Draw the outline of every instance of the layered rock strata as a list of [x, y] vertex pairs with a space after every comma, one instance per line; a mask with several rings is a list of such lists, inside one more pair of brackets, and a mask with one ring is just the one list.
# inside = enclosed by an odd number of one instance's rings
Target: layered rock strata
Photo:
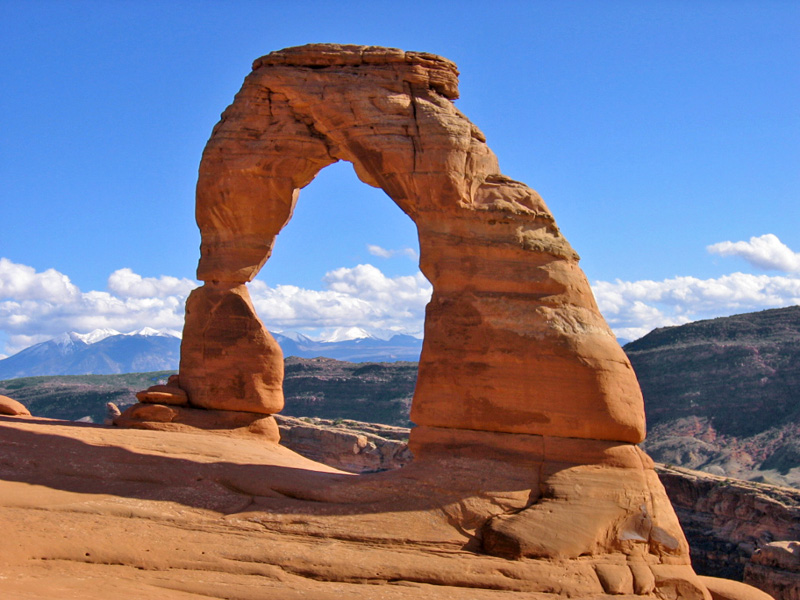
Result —
[[[235, 343], [226, 336], [244, 327], [262, 331], [254, 314], [219, 303], [210, 308], [204, 298], [238, 290], [258, 272], [271, 253], [275, 238], [290, 218], [300, 192], [322, 168], [341, 159], [351, 163], [362, 182], [381, 188], [418, 225], [421, 269], [435, 289], [427, 313], [419, 376], [412, 411], [412, 421], [424, 426], [597, 439], [638, 443], [645, 435], [641, 395], [629, 363], [599, 313], [575, 252], [562, 236], [542, 198], [530, 188], [503, 175], [480, 130], [455, 108], [458, 75], [454, 63], [430, 54], [361, 46], [312, 45], [279, 51], [258, 59], [235, 99], [213, 131], [200, 164], [196, 213], [202, 237], [198, 277], [206, 283], [189, 301], [180, 372], [192, 402], [208, 407], [269, 413], [278, 411], [280, 351], [266, 346], [257, 354], [263, 363], [237, 362], [240, 336]], [[265, 387], [239, 384], [239, 379], [261, 377]]]
[[659, 474], [691, 545], [692, 562], [698, 573], [712, 574], [746, 582], [770, 594], [777, 600], [800, 600], [800, 496], [796, 489], [722, 477], [672, 466], [660, 466]]
[[[290, 219], [300, 192], [322, 168], [342, 159], [351, 163], [361, 181], [382, 189], [416, 223], [420, 242], [420, 267], [433, 286], [411, 417], [418, 426], [410, 434], [414, 463], [396, 472], [363, 477], [351, 484], [335, 483], [315, 500], [333, 504], [369, 498], [379, 513], [396, 512], [411, 498], [424, 497], [426, 511], [415, 505], [403, 526], [414, 529], [443, 506], [449, 526], [467, 537], [461, 548], [508, 559], [536, 560], [540, 581], [546, 581], [547, 563], [572, 574], [562, 593], [657, 594], [662, 597], [708, 598], [708, 591], [691, 569], [686, 541], [649, 458], [634, 445], [645, 437], [642, 396], [630, 364], [598, 310], [576, 254], [560, 232], [543, 199], [528, 186], [504, 176], [481, 131], [455, 108], [458, 74], [454, 63], [433, 55], [385, 48], [328, 44], [285, 49], [260, 58], [213, 132], [202, 157], [197, 188], [196, 217], [202, 236], [198, 278], [205, 282], [188, 300], [178, 385], [187, 392], [189, 407], [270, 415], [281, 409], [282, 355], [256, 315], [245, 288], [270, 256], [277, 235]], [[181, 407], [151, 404], [172, 423]]]
[[369, 424], [347, 420], [334, 421], [316, 418], [298, 418], [275, 415], [280, 432], [280, 443], [305, 457], [347, 472], [362, 474], [398, 469], [410, 463], [413, 457], [407, 446], [408, 429], [383, 425]]
[[800, 541], [778, 541], [769, 543], [755, 552], [745, 569], [744, 581], [770, 593], [777, 600], [800, 600]]

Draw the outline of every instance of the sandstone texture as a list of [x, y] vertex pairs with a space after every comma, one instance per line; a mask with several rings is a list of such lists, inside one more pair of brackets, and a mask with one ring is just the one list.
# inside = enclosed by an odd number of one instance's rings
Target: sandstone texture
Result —
[[[219, 430], [151, 431], [31, 418], [0, 417], [0, 589], [6, 599], [106, 600], [110, 597], [162, 600], [295, 598], [336, 599], [363, 597], [380, 599], [539, 600], [563, 597], [594, 599], [621, 592], [620, 597], [709, 598], [704, 586], [680, 556], [653, 556], [646, 541], [630, 538], [616, 542], [632, 546], [630, 553], [588, 553], [568, 561], [524, 557], [514, 560], [482, 553], [480, 531], [488, 516], [519, 512], [537, 492], [536, 461], [513, 457], [513, 445], [477, 456], [433, 452], [396, 471], [356, 476], [313, 462], [277, 445], [254, 437], [232, 436]], [[613, 459], [616, 476], [624, 476], [623, 457]], [[642, 523], [630, 523], [624, 531], [644, 531]]]
[[27, 416], [31, 414], [23, 404], [13, 399], [6, 396], [0, 395], [0, 415], [21, 416]]
[[192, 292], [186, 303], [184, 334], [181, 345], [180, 376], [179, 384], [187, 393], [193, 406], [213, 409], [241, 411], [268, 414], [276, 413], [283, 408], [282, 382], [283, 378], [283, 362], [281, 349], [258, 318], [244, 282], [229, 283], [209, 282]]
[[[723, 577], [734, 578], [766, 592], [778, 600], [796, 600], [800, 589], [800, 542], [770, 540], [790, 540], [800, 535], [800, 492], [793, 489], [766, 484], [733, 480], [673, 466], [656, 465], [656, 469], [674, 506], [690, 545], [694, 567], [714, 598], [730, 598], [747, 597], [749, 587]], [[371, 442], [385, 455], [399, 456], [400, 460], [382, 462], [383, 468], [396, 469], [407, 464], [403, 453], [397, 453], [396, 446], [409, 435], [409, 429], [384, 426], [349, 420], [339, 423], [322, 419], [312, 419], [313, 429], [304, 420], [280, 418], [283, 445], [303, 455], [328, 465], [358, 473], [370, 471], [372, 466], [358, 468], [361, 463], [350, 458], [353, 451], [349, 444], [355, 434], [368, 434]], [[597, 572], [609, 582], [614, 578], [604, 567]], [[301, 436], [292, 435], [293, 429], [298, 426], [304, 429]]]
[[[320, 44], [282, 50], [260, 58], [213, 132], [201, 159], [195, 213], [202, 236], [198, 278], [204, 282], [188, 299], [177, 386], [186, 392], [188, 408], [152, 395], [114, 420], [117, 425], [161, 429], [160, 434], [202, 436], [203, 420], [230, 413], [264, 419], [263, 457], [251, 465], [256, 480], [226, 481], [222, 486], [250, 498], [242, 507], [228, 510], [242, 523], [254, 512], [259, 528], [296, 536], [300, 545], [314, 538], [354, 541], [361, 549], [374, 543], [361, 561], [338, 547], [299, 565], [314, 578], [330, 581], [396, 581], [585, 597], [611, 594], [709, 600], [709, 592], [690, 566], [688, 545], [650, 459], [635, 445], [645, 437], [642, 395], [630, 364], [598, 310], [576, 254], [561, 234], [542, 198], [530, 188], [503, 175], [481, 131], [455, 108], [458, 74], [454, 63], [433, 55], [386, 48]], [[362, 182], [382, 189], [418, 226], [421, 268], [433, 286], [411, 415], [414, 424], [408, 443], [415, 460], [401, 470], [354, 477], [317, 469], [307, 460], [285, 454], [269, 441], [271, 416], [283, 407], [281, 350], [256, 315], [246, 287], [271, 254], [276, 237], [289, 220], [302, 188], [323, 168], [341, 159], [351, 163]], [[253, 556], [253, 548], [231, 560], [284, 568], [283, 553]], [[398, 558], [400, 545], [430, 552], [429, 560]], [[460, 557], [448, 567], [436, 559], [450, 548]], [[369, 442], [355, 434], [349, 444], [354, 455]]]
[[[645, 436], [641, 394], [630, 364], [598, 311], [575, 252], [561, 234], [542, 198], [528, 186], [505, 177], [479, 129], [455, 108], [457, 69], [451, 61], [429, 54], [362, 46], [311, 45], [276, 52], [256, 60], [240, 91], [215, 128], [203, 154], [198, 182], [196, 214], [202, 237], [198, 278], [207, 283], [190, 298], [182, 348], [181, 381], [193, 404], [211, 408], [276, 412], [280, 408], [279, 389], [280, 350], [255, 344], [245, 363], [236, 362], [245, 350], [227, 337], [239, 331], [260, 332], [261, 324], [245, 307], [223, 299], [225, 294], [237, 294], [269, 258], [276, 236], [289, 220], [300, 192], [322, 168], [341, 159], [352, 163], [361, 181], [383, 189], [417, 225], [420, 242], [420, 267], [435, 289], [427, 313], [420, 371], [412, 409], [412, 421], [424, 426], [597, 439], [637, 443]], [[264, 386], [237, 386], [240, 379], [262, 378]]]
[[752, 587], [742, 583], [735, 581], [713, 577], [701, 576], [700, 579], [706, 586], [711, 594], [713, 600], [770, 600], [773, 598], [770, 594], [757, 590], [754, 591]]

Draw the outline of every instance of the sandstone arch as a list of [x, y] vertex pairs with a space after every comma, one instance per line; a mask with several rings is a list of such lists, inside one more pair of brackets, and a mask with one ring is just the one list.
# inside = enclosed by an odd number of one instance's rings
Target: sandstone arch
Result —
[[[710, 599], [691, 567], [687, 543], [650, 460], [635, 444], [645, 436], [642, 398], [630, 364], [598, 311], [575, 252], [560, 233], [546, 205], [534, 190], [503, 175], [481, 132], [456, 109], [457, 71], [450, 61], [428, 54], [361, 46], [312, 45], [275, 52], [260, 59], [211, 136], [201, 161], [196, 210], [202, 238], [198, 277], [205, 282], [188, 299], [179, 377], [137, 395], [142, 402], [115, 419], [116, 425], [171, 430], [221, 429], [224, 435], [256, 435], [267, 454], [280, 451], [274, 413], [282, 408], [282, 352], [256, 316], [245, 285], [269, 258], [276, 235], [289, 220], [299, 192], [321, 169], [338, 160], [350, 161], [361, 181], [382, 188], [418, 226], [422, 270], [435, 288], [426, 313], [425, 336], [411, 418], [416, 424], [408, 443], [416, 459], [401, 470], [373, 475], [315, 478], [296, 454], [274, 458], [278, 464], [303, 466], [297, 469], [264, 471], [257, 487], [293, 517], [298, 514], [349, 539], [351, 526], [376, 527], [371, 514], [381, 514], [380, 528], [403, 540], [428, 540], [430, 527], [462, 549], [505, 558], [525, 558], [531, 589], [583, 597], [617, 594]], [[349, 516], [343, 521], [334, 516], [338, 509]]]
[[323, 168], [341, 159], [352, 163], [360, 180], [384, 190], [415, 223], [419, 233], [422, 270], [435, 289], [426, 314], [425, 336], [412, 412], [419, 440], [427, 428], [518, 433], [638, 443], [644, 436], [643, 402], [630, 364], [598, 311], [575, 252], [561, 234], [542, 198], [528, 186], [505, 177], [479, 129], [455, 108], [458, 74], [454, 64], [434, 55], [375, 47], [311, 45], [274, 52], [256, 61], [243, 86], [214, 129], [201, 161], [195, 212], [202, 236], [198, 278], [206, 283], [189, 298], [179, 378], [194, 406], [271, 414], [282, 409], [282, 355], [255, 315], [245, 286], [270, 256], [275, 237], [290, 218], [300, 190]]

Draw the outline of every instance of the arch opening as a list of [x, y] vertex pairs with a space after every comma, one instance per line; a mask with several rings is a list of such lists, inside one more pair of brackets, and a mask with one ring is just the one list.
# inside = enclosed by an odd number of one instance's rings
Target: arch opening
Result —
[[383, 189], [417, 226], [420, 246], [420, 268], [434, 288], [426, 310], [424, 340], [411, 420], [427, 428], [488, 431], [636, 442], [644, 437], [644, 419], [641, 394], [628, 361], [596, 307], [588, 282], [577, 264], [579, 258], [560, 233], [543, 199], [526, 185], [503, 176], [482, 132], [452, 105], [458, 94], [455, 65], [432, 55], [353, 47], [319, 54], [311, 47], [277, 52], [258, 60], [232, 105], [225, 111], [204, 152], [197, 189], [197, 219], [202, 239], [198, 278], [206, 282], [188, 301], [179, 379], [194, 404], [271, 414], [281, 409], [283, 365], [279, 348], [258, 320], [245, 283], [252, 280], [272, 253], [275, 238], [289, 220], [300, 192], [322, 169], [342, 159], [352, 162], [360, 180]]
[[[389, 284], [401, 277], [416, 277], [418, 273], [419, 245], [416, 226], [382, 190], [373, 188], [358, 180], [350, 163], [339, 161], [321, 170], [311, 183], [300, 191], [292, 216], [276, 238], [272, 254], [253, 281], [269, 286], [283, 285], [296, 287], [302, 290], [333, 296], [332, 284], [341, 283], [338, 287], [350, 297], [357, 298], [362, 291], [373, 291], [373, 299], [380, 290], [351, 289], [346, 287], [339, 272], [333, 278], [325, 276], [346, 269], [348, 273], [360, 265], [373, 265], [387, 281], [377, 280], [376, 285]], [[295, 330], [310, 337], [329, 335], [331, 328], [358, 326], [381, 336], [380, 329], [421, 336], [423, 316], [419, 302], [405, 308], [399, 303], [393, 303], [393, 310], [411, 311], [419, 315], [416, 327], [410, 318], [402, 316], [390, 323], [388, 311], [377, 306], [377, 319], [357, 311], [349, 322], [341, 312], [327, 317], [322, 310], [319, 315], [306, 315], [294, 321], [282, 319], [278, 312], [262, 311], [252, 284], [251, 291], [256, 307], [270, 330]], [[410, 303], [407, 288], [400, 291]]]

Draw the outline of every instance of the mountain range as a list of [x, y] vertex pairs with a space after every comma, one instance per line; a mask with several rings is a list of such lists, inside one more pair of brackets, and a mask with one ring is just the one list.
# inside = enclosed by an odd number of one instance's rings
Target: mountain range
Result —
[[[111, 329], [100, 329], [84, 334], [69, 332], [27, 348], [7, 358], [0, 360], [0, 380], [38, 376], [131, 373], [178, 369], [180, 354], [180, 332], [146, 328], [124, 334]], [[336, 330], [325, 340], [315, 340], [298, 333], [290, 332], [273, 334], [283, 351], [285, 357], [313, 358], [322, 356], [352, 362], [375, 362], [418, 361], [423, 340], [407, 335], [397, 334], [387, 340], [378, 338], [359, 328], [341, 328]]]
[[343, 331], [339, 330], [325, 341], [317, 341], [300, 334], [272, 333], [274, 337], [283, 350], [284, 357], [314, 358], [322, 357], [351, 362], [374, 362], [419, 361], [423, 340], [409, 335], [395, 334], [388, 340], [377, 338], [358, 328], [351, 328]]
[[87, 334], [68, 332], [47, 341], [34, 345], [0, 361], [0, 380], [31, 376], [56, 375], [109, 374], [169, 370], [177, 369], [179, 358], [180, 338], [177, 332], [146, 328], [125, 334], [110, 329], [96, 330]]

